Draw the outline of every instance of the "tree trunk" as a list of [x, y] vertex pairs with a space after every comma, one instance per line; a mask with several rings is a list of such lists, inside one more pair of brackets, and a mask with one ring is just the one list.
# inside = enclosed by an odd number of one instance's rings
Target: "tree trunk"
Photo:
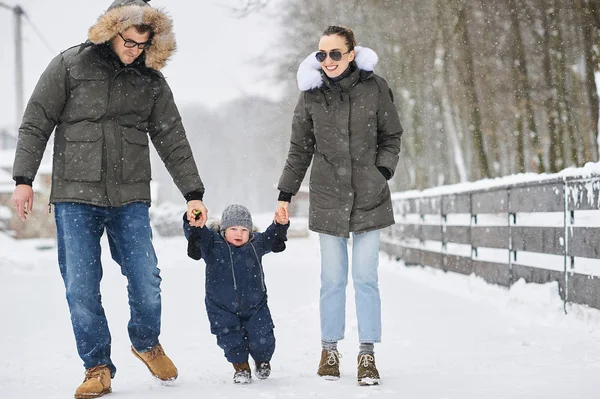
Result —
[[474, 155], [477, 160], [477, 169], [474, 170], [473, 177], [482, 178], [487, 178], [491, 177], [487, 156], [483, 140], [482, 123], [482, 119], [477, 91], [473, 57], [473, 49], [470, 41], [467, 27], [469, 19], [468, 3], [459, 12], [457, 26], [458, 34], [461, 44], [466, 72], [465, 77], [465, 87], [467, 94], [468, 105], [470, 109], [470, 124], [469, 128], [472, 138]]
[[444, 9], [444, 0], [438, 0], [437, 7], [437, 27], [438, 31], [436, 52], [439, 62], [435, 63], [434, 67], [436, 71], [434, 85], [437, 89], [437, 95], [439, 99], [439, 105], [441, 117], [441, 123], [443, 127], [442, 135], [445, 139], [446, 148], [443, 149], [447, 158], [452, 159], [452, 162], [448, 161], [447, 173], [451, 182], [463, 182], [468, 181], [467, 170], [460, 142], [457, 135], [456, 128], [452, 115], [452, 110], [448, 94], [447, 86], [450, 80], [447, 59], [449, 56], [450, 43], [448, 31], [444, 24], [444, 19], [442, 14]]
[[556, 173], [561, 169], [564, 163], [564, 153], [558, 126], [559, 113], [557, 107], [556, 93], [557, 93], [555, 72], [553, 66], [550, 42], [553, 28], [552, 21], [548, 16], [549, 12], [542, 10], [542, 22], [543, 38], [542, 42], [543, 48], [543, 72], [547, 87], [544, 105], [546, 109], [547, 125], [548, 133], [550, 138], [549, 161], [550, 173]]
[[539, 173], [543, 173], [545, 169], [543, 157], [543, 148], [540, 143], [531, 97], [531, 87], [528, 76], [527, 67], [527, 63], [519, 18], [519, 0], [508, 0], [508, 4], [510, 16], [510, 24], [511, 36], [513, 39], [513, 60], [516, 89], [515, 96], [519, 130], [519, 153], [517, 154], [519, 169], [522, 173], [528, 171], [525, 162], [525, 141], [527, 137], [531, 138], [535, 155], [535, 170]]
[[[578, 146], [577, 139], [574, 128], [574, 120], [570, 103], [567, 91], [567, 79], [565, 53], [563, 38], [563, 29], [561, 24], [560, 9], [560, 0], [553, 0], [553, 12], [549, 13], [552, 20], [553, 30], [551, 43], [552, 53], [555, 59], [555, 65], [557, 69], [557, 100], [559, 116], [558, 120], [565, 147], [565, 166], [575, 165], [579, 167], [578, 156]], [[566, 147], [564, 143], [569, 144]]]
[[582, 0], [578, 0], [578, 4], [580, 9], [582, 26], [582, 41], [585, 64], [585, 71], [584, 82], [586, 89], [588, 112], [588, 117], [590, 120], [590, 127], [589, 131], [584, 133], [584, 137], [589, 143], [584, 146], [584, 162], [592, 162], [598, 159], [598, 136], [599, 100], [595, 78], [595, 70], [598, 64], [598, 60], [595, 55], [594, 51], [594, 47], [600, 47], [600, 41], [598, 37], [600, 30], [595, 23], [592, 0], [587, 0], [582, 5]]

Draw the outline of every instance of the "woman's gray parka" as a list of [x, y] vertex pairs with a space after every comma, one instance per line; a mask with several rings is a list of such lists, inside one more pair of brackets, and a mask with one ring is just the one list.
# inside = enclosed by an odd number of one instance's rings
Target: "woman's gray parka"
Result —
[[299, 87], [302, 91], [293, 117], [290, 147], [286, 163], [278, 185], [279, 191], [296, 194], [313, 159], [309, 187], [309, 228], [314, 231], [347, 238], [350, 232], [359, 233], [383, 228], [394, 224], [394, 219], [390, 192], [386, 179], [377, 167], [384, 167], [392, 177], [398, 162], [403, 130], [393, 100], [392, 93], [385, 80], [372, 72], [378, 57], [372, 50], [357, 46], [354, 71], [337, 83], [322, 77], [320, 65], [312, 54], [301, 65], [298, 72]]

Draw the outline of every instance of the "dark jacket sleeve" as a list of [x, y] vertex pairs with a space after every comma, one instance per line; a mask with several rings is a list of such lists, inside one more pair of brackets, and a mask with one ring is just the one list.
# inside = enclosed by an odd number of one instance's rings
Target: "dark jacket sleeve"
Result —
[[169, 86], [165, 79], [161, 75], [152, 112], [149, 119], [149, 133], [152, 141], [160, 157], [181, 193], [185, 196], [190, 193], [204, 193], [204, 186], [199, 175], [195, 161], [182, 122], [181, 117], [174, 101], [173, 95]]
[[188, 240], [187, 254], [191, 259], [200, 260], [204, 255], [205, 261], [211, 256], [214, 240], [214, 233], [209, 230], [206, 226], [199, 228], [190, 225], [185, 212], [183, 215], [183, 229], [185, 238]]
[[306, 106], [306, 93], [302, 92], [300, 96], [293, 115], [290, 145], [285, 165], [278, 184], [278, 190], [295, 195], [299, 189], [312, 160], [315, 149], [315, 142], [313, 122]]
[[398, 113], [393, 100], [393, 94], [386, 81], [377, 75], [378, 82], [380, 87], [379, 104], [377, 116], [377, 129], [378, 133], [377, 140], [378, 145], [377, 150], [376, 166], [386, 168], [390, 173], [389, 178], [393, 177], [396, 167], [398, 163], [401, 146], [401, 139], [403, 132]]
[[53, 59], [42, 74], [27, 105], [19, 131], [18, 139], [13, 168], [13, 178], [22, 180], [33, 181], [38, 170], [48, 141], [59, 119], [68, 97], [68, 76], [62, 54]]
[[285, 248], [285, 241], [287, 241], [287, 231], [290, 225], [289, 222], [285, 225], [277, 224], [279, 223], [272, 222], [270, 226], [262, 233], [253, 233], [259, 236], [256, 241], [262, 241], [262, 247], [259, 249], [261, 253], [258, 255], [262, 256], [270, 252], [282, 252]]

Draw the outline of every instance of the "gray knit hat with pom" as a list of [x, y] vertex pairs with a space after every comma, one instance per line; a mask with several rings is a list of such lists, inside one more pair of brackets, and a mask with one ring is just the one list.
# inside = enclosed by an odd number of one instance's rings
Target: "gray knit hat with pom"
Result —
[[248, 209], [241, 205], [236, 204], [232, 204], [227, 207], [223, 212], [221, 220], [221, 224], [220, 228], [223, 231], [230, 227], [235, 226], [242, 226], [246, 228], [251, 232], [253, 228], [253, 224], [251, 215]]

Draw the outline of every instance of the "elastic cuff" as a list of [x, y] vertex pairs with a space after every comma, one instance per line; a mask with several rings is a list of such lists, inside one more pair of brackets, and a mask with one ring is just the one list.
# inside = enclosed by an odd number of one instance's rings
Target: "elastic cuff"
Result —
[[193, 191], [184, 195], [184, 199], [185, 198], [187, 202], [194, 200], [198, 200], [202, 201], [203, 199], [204, 192], [198, 191]]
[[248, 362], [249, 358], [249, 353], [245, 353], [233, 352], [232, 350], [232, 353], [226, 353], [225, 356], [227, 360], [228, 361], [233, 364], [237, 364], [244, 363]]
[[16, 183], [16, 185], [20, 185], [22, 184], [30, 186], [32, 186], [33, 181], [34, 180], [29, 178], [21, 176], [16, 176], [13, 178]]
[[293, 194], [282, 191], [281, 190], [278, 197], [278, 201], [284, 201], [290, 203], [292, 198]]

